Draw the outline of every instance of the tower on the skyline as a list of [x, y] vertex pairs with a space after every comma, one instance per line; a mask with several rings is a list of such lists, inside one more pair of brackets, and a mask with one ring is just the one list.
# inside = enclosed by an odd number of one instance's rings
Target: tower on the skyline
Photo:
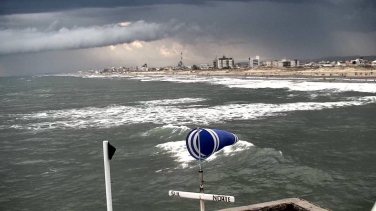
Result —
[[181, 59], [179, 63], [178, 62], [178, 67], [183, 67], [183, 54], [181, 51]]

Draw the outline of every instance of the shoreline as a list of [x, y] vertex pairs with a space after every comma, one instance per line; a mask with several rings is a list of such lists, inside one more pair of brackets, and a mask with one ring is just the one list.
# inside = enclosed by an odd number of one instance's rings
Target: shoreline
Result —
[[376, 81], [376, 68], [362, 68], [356, 67], [338, 68], [334, 67], [332, 68], [302, 69], [284, 69], [272, 68], [268, 69], [264, 68], [256, 69], [243, 69], [221, 70], [202, 70], [180, 71], [152, 71], [134, 72], [112, 73], [102, 73], [99, 75], [153, 75], [157, 76], [170, 75], [185, 75], [208, 76], [235, 76], [269, 78], [314, 78], [326, 80], [332, 80], [341, 79], [354, 80], [352, 79], [363, 80]]

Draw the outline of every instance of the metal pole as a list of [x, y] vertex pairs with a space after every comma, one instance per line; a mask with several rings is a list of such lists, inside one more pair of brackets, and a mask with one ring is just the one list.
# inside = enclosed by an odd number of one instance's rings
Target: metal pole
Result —
[[[199, 172], [199, 177], [200, 189], [200, 193], [204, 193], [204, 189], [203, 184], [204, 180], [203, 182], [203, 172], [201, 169]], [[201, 211], [205, 211], [205, 207], [204, 200], [200, 200], [200, 209]]]
[[[204, 180], [203, 179], [203, 172], [201, 162], [201, 151], [200, 134], [200, 130], [201, 132], [200, 128], [197, 128], [198, 132], [197, 131], [198, 135], [199, 149], [199, 178], [200, 192], [200, 193], [204, 193], [204, 189], [203, 184]], [[200, 200], [200, 209], [201, 211], [205, 211], [205, 207], [204, 200]]]
[[104, 164], [105, 178], [106, 192], [107, 210], [108, 211], [112, 211], [112, 201], [111, 186], [110, 167], [108, 149], [108, 141], [103, 141], [103, 148]]

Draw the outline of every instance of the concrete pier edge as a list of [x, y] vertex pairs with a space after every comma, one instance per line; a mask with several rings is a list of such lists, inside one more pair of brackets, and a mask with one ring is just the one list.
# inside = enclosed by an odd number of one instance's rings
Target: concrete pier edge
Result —
[[282, 199], [280, 200], [267, 202], [256, 204], [245, 206], [230, 208], [218, 210], [219, 211], [330, 211], [330, 210], [319, 206], [312, 203], [303, 199], [297, 198], [288, 198], [286, 199]]

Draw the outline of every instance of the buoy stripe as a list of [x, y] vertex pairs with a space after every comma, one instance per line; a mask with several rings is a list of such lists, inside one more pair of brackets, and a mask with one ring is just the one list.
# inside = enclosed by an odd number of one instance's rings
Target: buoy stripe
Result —
[[216, 143], [215, 148], [215, 152], [218, 151], [220, 144], [220, 140], [218, 136], [217, 132], [214, 131], [214, 130], [210, 130], [213, 131], [214, 137], [215, 135]]
[[[200, 159], [200, 155], [201, 153], [201, 158], [206, 159], [204, 158], [208, 157], [207, 155], [199, 151], [198, 134], [199, 134], [197, 130], [198, 129], [194, 130], [193, 130], [191, 134], [189, 134], [188, 141], [188, 149], [192, 156], [196, 158], [196, 159]], [[200, 132], [200, 134], [203, 130], [203, 128]]]
[[237, 143], [239, 141], [238, 137], [234, 134], [233, 134], [235, 138], [235, 142], [233, 143]]
[[210, 132], [208, 133], [212, 136], [214, 144], [212, 153], [210, 154], [214, 154], [217, 150], [219, 146], [219, 139], [216, 133], [214, 133], [216, 132], [210, 129], [204, 129], [208, 132]]
[[217, 140], [217, 145], [215, 151], [219, 151], [218, 150], [220, 144], [220, 141], [217, 133], [215, 131], [214, 134]]
[[[194, 148], [196, 151], [198, 155], [198, 158], [201, 154], [201, 158], [206, 157], [206, 155], [201, 152], [200, 152], [199, 148], [200, 150], [199, 144], [199, 140], [198, 142], [199, 137], [199, 133], [197, 130], [196, 133], [194, 137], [193, 144], [194, 142]], [[203, 130], [200, 131], [200, 132], [201, 133]]]
[[200, 154], [197, 141], [198, 141], [198, 137], [197, 139], [198, 135], [198, 132], [196, 131], [194, 136], [193, 137], [193, 144], [194, 150], [196, 153], [198, 158], [200, 155]]
[[188, 140], [188, 149], [192, 156], [196, 158], [197, 159], [199, 159], [199, 155], [193, 150], [192, 145], [192, 137], [196, 132], [194, 129], [189, 136], [187, 142]]
[[214, 134], [216, 133], [210, 129], [206, 129], [206, 130], [211, 136], [213, 140], [213, 151], [215, 152], [216, 147], [217, 143], [217, 142], [216, 138]]

